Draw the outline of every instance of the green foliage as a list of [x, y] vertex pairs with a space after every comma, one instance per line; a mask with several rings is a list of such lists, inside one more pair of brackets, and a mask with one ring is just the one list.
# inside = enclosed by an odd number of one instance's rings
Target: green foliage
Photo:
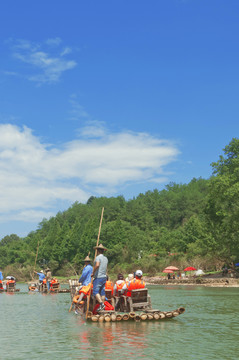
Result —
[[234, 138], [225, 148], [224, 151], [225, 156], [220, 156], [219, 161], [212, 164], [214, 176], [210, 179], [208, 202], [206, 209], [208, 223], [208, 227], [215, 241], [214, 246], [214, 251], [216, 251], [220, 257], [226, 261], [233, 258], [233, 256], [239, 252], [239, 230], [238, 226], [239, 212], [239, 139]]

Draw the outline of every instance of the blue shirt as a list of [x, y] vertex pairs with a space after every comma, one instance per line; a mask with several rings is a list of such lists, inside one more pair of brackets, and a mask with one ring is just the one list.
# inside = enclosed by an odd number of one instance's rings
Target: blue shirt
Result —
[[89, 264], [85, 266], [82, 272], [82, 274], [79, 280], [79, 282], [81, 282], [83, 286], [85, 286], [89, 284], [90, 282], [91, 284], [91, 276], [93, 269], [93, 267]]
[[0, 272], [0, 280], [2, 281], [3, 280], [3, 276], [1, 270]]
[[39, 280], [42, 281], [46, 278], [45, 277], [44, 273], [40, 273], [42, 272], [36, 274], [39, 276]]

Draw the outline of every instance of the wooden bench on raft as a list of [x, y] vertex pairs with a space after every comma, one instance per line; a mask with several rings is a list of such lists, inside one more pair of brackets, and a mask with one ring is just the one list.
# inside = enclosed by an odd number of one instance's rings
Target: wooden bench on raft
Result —
[[16, 289], [16, 283], [15, 282], [13, 283], [7, 283], [6, 286], [6, 290], [10, 292], [12, 291], [13, 293]]
[[143, 289], [132, 290], [131, 295], [131, 297], [127, 297], [127, 299], [129, 306], [129, 311], [132, 312], [136, 310], [143, 310], [152, 309], [151, 300], [150, 295], [148, 295], [148, 290], [147, 288], [143, 288]]
[[59, 282], [55, 282], [51, 284], [50, 291], [57, 293], [59, 292], [60, 288], [60, 283]]

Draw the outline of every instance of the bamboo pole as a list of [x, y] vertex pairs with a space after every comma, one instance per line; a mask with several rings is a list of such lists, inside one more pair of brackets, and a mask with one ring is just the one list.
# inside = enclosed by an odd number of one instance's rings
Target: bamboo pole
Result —
[[34, 280], [35, 276], [35, 272], [37, 259], [38, 255], [39, 247], [39, 240], [38, 238], [38, 243], [37, 248], [35, 260], [34, 267], [32, 280]]
[[115, 314], [111, 314], [111, 321], [114, 322], [116, 321], [116, 315]]
[[176, 310], [181, 314], [183, 314], [185, 312], [185, 308], [183, 307], [181, 307]]
[[154, 313], [153, 316], [155, 320], [158, 320], [160, 317], [158, 313]]
[[90, 311], [89, 310], [87, 319], [91, 319], [91, 318], [93, 315], [94, 314]]
[[[91, 285], [89, 293], [87, 297], [87, 302], [86, 319], [87, 319], [89, 308], [91, 293], [92, 286], [93, 282], [93, 277], [92, 275], [91, 284]], [[100, 222], [98, 234], [96, 248], [99, 244], [99, 241], [101, 229], [102, 222], [104, 210], [104, 206], [102, 209], [102, 210]], [[97, 251], [97, 249], [95, 249], [94, 262], [96, 257]]]
[[123, 315], [122, 318], [124, 321], [130, 320], [129, 319], [129, 315], [127, 313]]
[[173, 316], [172, 312], [167, 312], [166, 315], [167, 318], [171, 318]]
[[104, 317], [104, 321], [106, 322], [110, 322], [111, 320], [111, 316], [109, 314], [105, 314]]
[[143, 321], [147, 319], [147, 314], [145, 313], [144, 313], [140, 314], [141, 321], [142, 319]]
[[104, 315], [100, 315], [98, 319], [99, 322], [104, 322]]
[[121, 321], [122, 319], [122, 318], [121, 314], [117, 314], [116, 317], [116, 321]]
[[134, 319], [135, 315], [136, 315], [135, 312], [130, 312], [129, 315], [130, 318], [133, 319]]
[[135, 321], [140, 321], [141, 319], [140, 315], [138, 314], [136, 314], [134, 318]]

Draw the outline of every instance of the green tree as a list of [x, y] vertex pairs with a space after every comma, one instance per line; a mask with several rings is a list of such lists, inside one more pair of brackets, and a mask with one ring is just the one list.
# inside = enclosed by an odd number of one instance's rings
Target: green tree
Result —
[[228, 261], [229, 259], [233, 260], [233, 256], [239, 252], [239, 229], [238, 225], [239, 213], [239, 139], [233, 138], [231, 142], [224, 148], [224, 157], [222, 154], [217, 162], [212, 163], [214, 177], [210, 178], [208, 203], [206, 209], [206, 213], [208, 216], [208, 223], [211, 233], [216, 241], [214, 245], [214, 250], [218, 253], [220, 257]]

